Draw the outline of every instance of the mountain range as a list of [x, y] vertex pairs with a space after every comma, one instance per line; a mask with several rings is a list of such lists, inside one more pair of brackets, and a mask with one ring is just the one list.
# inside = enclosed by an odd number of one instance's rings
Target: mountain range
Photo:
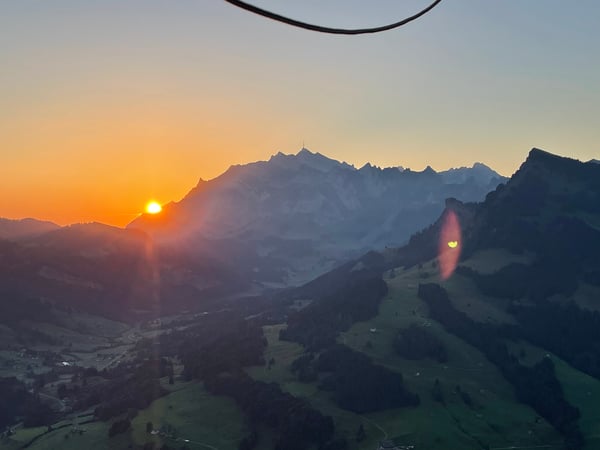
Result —
[[[305, 283], [252, 296], [238, 296], [258, 279], [253, 275], [233, 277], [256, 263], [243, 245], [232, 220], [220, 231], [206, 214], [214, 192], [221, 201], [240, 195], [258, 209], [260, 195], [249, 188], [262, 181], [272, 186], [272, 173], [279, 173], [281, 187], [293, 172], [279, 169], [306, 159], [294, 189], [288, 191], [290, 216], [323, 206], [293, 192], [310, 180], [319, 187], [340, 170], [368, 192], [368, 180], [379, 179], [363, 206], [408, 179], [420, 183], [411, 196], [437, 185], [458, 185], [439, 181], [445, 175], [458, 182], [472, 169], [459, 169], [443, 175], [428, 169], [417, 174], [401, 169], [353, 168], [315, 154], [277, 155], [269, 162], [232, 168], [236, 181], [203, 182], [181, 202], [168, 206], [165, 217], [144, 217], [135, 223], [149, 225], [144, 231], [133, 226], [125, 230], [98, 224], [77, 225], [0, 240], [1, 331], [5, 348], [0, 357], [19, 361], [30, 347], [46, 357], [37, 371], [19, 375], [21, 380], [0, 378], [1, 394], [28, 400], [0, 405], [0, 425], [22, 420], [29, 425], [6, 440], [14, 448], [48, 449], [57, 443], [82, 446], [84, 439], [104, 448], [151, 448], [188, 440], [219, 448], [356, 450], [393, 447], [437, 450], [511, 448], [597, 449], [600, 406], [600, 166], [592, 161], [585, 163], [533, 149], [516, 173], [477, 200], [446, 198], [434, 219], [399, 246], [378, 246]], [[90, 421], [90, 433], [83, 438], [60, 427], [45, 427], [69, 416], [59, 407], [49, 408], [40, 395], [28, 397], [24, 381], [47, 400], [59, 395]], [[278, 228], [271, 223], [281, 209], [264, 206], [257, 218], [273, 213], [263, 224], [291, 239], [318, 226], [306, 221], [303, 227]], [[199, 244], [229, 240], [220, 258]], [[260, 230], [251, 222], [239, 225], [264, 245]], [[233, 290], [208, 293], [202, 279]], [[97, 314], [141, 324], [133, 326], [99, 320]], [[337, 212], [351, 219], [361, 209], [337, 206]], [[337, 194], [326, 201], [329, 208], [343, 199]], [[42, 432], [30, 441], [36, 425], [45, 425]], [[319, 224], [336, 223], [334, 215]], [[66, 368], [59, 362], [69, 360], [75, 365]], [[87, 338], [97, 343], [87, 347], [82, 344]], [[93, 312], [92, 320], [77, 310]], [[224, 217], [238, 213], [232, 207]]]
[[55, 223], [32, 220], [0, 220], [0, 289], [14, 296], [43, 299], [51, 303], [124, 320], [139, 315], [154, 315], [189, 308], [200, 308], [218, 298], [261, 293], [267, 289], [301, 284], [370, 249], [403, 242], [413, 233], [429, 223], [442, 211], [445, 197], [455, 196], [466, 201], [481, 199], [504, 178], [482, 164], [436, 173], [430, 167], [419, 173], [400, 168], [381, 169], [367, 164], [361, 170], [304, 149], [296, 155], [277, 154], [268, 161], [233, 167], [212, 181], [201, 181], [181, 202], [166, 204], [161, 214], [140, 216], [125, 229], [94, 223], [59, 227]]
[[298, 285], [346, 260], [369, 250], [401, 245], [416, 231], [431, 223], [443, 209], [445, 198], [454, 197], [466, 201], [478, 201], [506, 179], [482, 163], [436, 173], [430, 166], [421, 172], [395, 167], [381, 169], [368, 164], [358, 169], [303, 148], [297, 155], [276, 154], [267, 161], [232, 167], [222, 175], [210, 181], [201, 181], [180, 202], [167, 204], [160, 215], [144, 214], [129, 224], [128, 229], [142, 229], [157, 241], [199, 249], [217, 260], [235, 254], [238, 262], [247, 261], [254, 281], [279, 286]]

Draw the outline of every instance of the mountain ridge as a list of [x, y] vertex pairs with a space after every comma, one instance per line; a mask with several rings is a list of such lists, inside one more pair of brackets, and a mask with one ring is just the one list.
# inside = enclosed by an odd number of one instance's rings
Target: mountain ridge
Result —
[[5, 239], [12, 240], [42, 234], [49, 231], [55, 230], [60, 228], [60, 226], [50, 221], [45, 221], [32, 218], [14, 219], [0, 218], [0, 239]]
[[[265, 161], [233, 166], [220, 176], [208, 181], [201, 180], [181, 201], [165, 205], [161, 214], [140, 216], [127, 226], [142, 229], [159, 241], [192, 241], [200, 239], [206, 245], [216, 247], [237, 242], [250, 249], [248, 258], [257, 261], [258, 279], [263, 266], [269, 273], [276, 266], [279, 273], [272, 281], [285, 284], [297, 284], [334, 265], [369, 249], [401, 244], [414, 232], [431, 222], [443, 208], [445, 197], [456, 197], [468, 201], [480, 200], [504, 178], [481, 163], [474, 164], [472, 168], [458, 168], [448, 172], [435, 172], [430, 166], [420, 172], [396, 168], [380, 168], [367, 164], [359, 169], [304, 148], [295, 155], [286, 155], [280, 152]], [[296, 254], [290, 256], [291, 247]]]

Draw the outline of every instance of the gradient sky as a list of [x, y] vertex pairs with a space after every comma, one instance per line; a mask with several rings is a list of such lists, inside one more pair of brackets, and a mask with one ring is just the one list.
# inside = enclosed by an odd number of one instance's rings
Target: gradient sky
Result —
[[[403, 165], [419, 170], [429, 164], [438, 170], [482, 161], [508, 176], [516, 170], [532, 146], [584, 160], [599, 156], [600, 128], [600, 3], [596, 0], [446, 0], [425, 17], [405, 27], [378, 35], [341, 37], [299, 30], [252, 15], [219, 0], [4, 0], [0, 4], [0, 217], [37, 217], [63, 224], [88, 220], [123, 225], [133, 219], [150, 197], [162, 202], [179, 199], [202, 178], [210, 180], [229, 166], [267, 158], [278, 151], [295, 154], [305, 141], [307, 148], [359, 166], [368, 161], [379, 166]], [[390, 22], [425, 7], [427, 0], [253, 0], [256, 4], [299, 19], [335, 26], [370, 26]]]

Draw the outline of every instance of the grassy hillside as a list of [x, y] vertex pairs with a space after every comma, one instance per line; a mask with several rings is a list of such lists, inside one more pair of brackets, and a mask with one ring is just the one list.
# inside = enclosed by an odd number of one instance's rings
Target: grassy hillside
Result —
[[[492, 448], [514, 446], [559, 445], [561, 440], [557, 432], [529, 407], [518, 403], [511, 386], [491, 363], [477, 350], [456, 337], [445, 332], [440, 325], [428, 318], [427, 307], [416, 295], [419, 282], [437, 281], [435, 264], [430, 263], [404, 271], [399, 268], [387, 273], [385, 278], [390, 290], [380, 306], [378, 315], [371, 320], [357, 323], [337, 338], [339, 342], [368, 355], [376, 363], [403, 374], [407, 387], [420, 395], [421, 403], [417, 408], [402, 408], [361, 415], [342, 410], [330, 399], [328, 393], [318, 389], [318, 383], [300, 383], [290, 369], [290, 363], [304, 352], [300, 345], [278, 340], [278, 334], [283, 325], [264, 327], [269, 344], [265, 354], [265, 360], [274, 359], [274, 365], [249, 369], [250, 374], [257, 379], [276, 382], [292, 394], [307, 398], [324, 413], [333, 416], [339, 433], [348, 437], [351, 449], [374, 448], [379, 440], [385, 438], [417, 445], [419, 449], [435, 449], [480, 448], [487, 444]], [[470, 280], [457, 276], [444, 284], [459, 308], [477, 320], [511, 324], [513, 318], [504, 311], [502, 302], [477, 295], [476, 288]], [[448, 352], [448, 362], [441, 363], [430, 359], [408, 360], [397, 355], [392, 344], [397, 331], [412, 324], [425, 328], [443, 342]], [[434, 401], [431, 394], [436, 378], [442, 387], [445, 404]], [[365, 430], [367, 438], [359, 444], [353, 439], [361, 423]], [[456, 386], [471, 398], [473, 405], [466, 405]], [[512, 255], [505, 255], [505, 264], [513, 261]], [[497, 257], [494, 269], [503, 264]], [[478, 259], [491, 258], [489, 255], [477, 255]]]
[[520, 362], [531, 366], [542, 358], [551, 358], [555, 366], [557, 375], [565, 392], [565, 395], [569, 402], [579, 408], [581, 415], [579, 422], [582, 431], [586, 438], [585, 450], [592, 450], [600, 447], [600, 382], [594, 378], [574, 368], [563, 360], [552, 353], [523, 341], [509, 342], [509, 346], [515, 355], [519, 355]]
[[[18, 429], [15, 435], [11, 436], [10, 440], [0, 443], [0, 448], [17, 449], [31, 443], [27, 448], [32, 450], [71, 449], [88, 448], [94, 450], [113, 448], [139, 448], [148, 443], [154, 443], [156, 448], [160, 448], [164, 444], [178, 448], [186, 444], [191, 448], [216, 448], [220, 450], [236, 450], [239, 442], [248, 432], [243, 415], [233, 400], [225, 397], [214, 396], [207, 393], [201, 383], [177, 383], [171, 387], [171, 393], [155, 401], [147, 408], [138, 412], [131, 422], [129, 431], [109, 438], [108, 433], [112, 421], [106, 422], [81, 423], [82, 433], [73, 432], [72, 420], [65, 420], [53, 425], [54, 431], [48, 432], [47, 427]], [[167, 435], [152, 435], [146, 431], [147, 422], [151, 422], [155, 430], [168, 430]]]
[[[279, 334], [286, 324], [263, 326], [268, 344], [265, 351], [265, 366], [248, 367], [247, 371], [255, 380], [278, 383], [284, 391], [308, 400], [312, 406], [334, 419], [337, 435], [347, 437], [350, 450], [375, 449], [380, 439], [391, 439], [398, 443], [411, 444], [420, 450], [448, 450], [548, 446], [562, 448], [562, 436], [529, 406], [519, 403], [511, 386], [492, 363], [477, 349], [447, 331], [437, 322], [429, 317], [428, 307], [417, 295], [419, 283], [440, 283], [448, 292], [454, 307], [464, 312], [474, 321], [499, 325], [517, 323], [507, 311], [508, 300], [483, 296], [470, 278], [456, 274], [444, 283], [438, 279], [436, 262], [431, 261], [408, 269], [396, 268], [385, 272], [384, 280], [390, 290], [381, 302], [377, 315], [370, 320], [356, 323], [337, 337], [338, 342], [370, 357], [373, 362], [403, 375], [406, 388], [420, 396], [420, 406], [391, 409], [361, 415], [340, 408], [328, 392], [319, 389], [319, 382], [299, 382], [290, 365], [305, 351], [298, 343], [279, 340]], [[171, 392], [137, 413], [126, 433], [108, 438], [111, 422], [95, 422], [84, 425], [84, 434], [73, 433], [69, 423], [64, 421], [53, 426], [69, 425], [49, 433], [45, 427], [21, 429], [1, 448], [16, 449], [39, 436], [28, 448], [34, 449], [71, 448], [139, 448], [148, 443], [181, 447], [235, 450], [242, 438], [250, 432], [243, 413], [231, 398], [210, 395], [199, 382], [177, 382], [171, 387], [165, 378], [163, 385]], [[528, 343], [507, 341], [510, 350], [522, 364], [533, 365], [548, 354], [553, 360], [567, 400], [581, 411], [579, 424], [586, 439], [585, 450], [591, 450], [600, 446], [600, 382], [576, 369], [546, 350]], [[399, 356], [393, 344], [397, 332], [412, 325], [422, 329], [443, 343], [448, 359], [442, 362], [429, 358], [410, 360]], [[475, 255], [463, 263], [491, 273], [511, 263], [525, 261], [526, 256], [514, 255], [502, 250], [489, 250]], [[262, 450], [273, 449], [272, 430], [260, 428], [261, 439], [256, 448]], [[578, 296], [594, 307], [589, 295], [597, 289], [583, 284], [577, 292]], [[149, 421], [155, 429], [166, 429], [166, 435], [150, 435], [145, 428]], [[432, 394], [436, 384], [445, 401], [436, 400]], [[356, 436], [361, 425], [365, 434], [364, 439], [357, 443]]]
[[[239, 442], [248, 431], [244, 423], [243, 416], [233, 401], [229, 398], [213, 396], [207, 393], [201, 383], [185, 383], [169, 395], [156, 400], [146, 409], [141, 411], [132, 421], [132, 430], [130, 435], [135, 444], [142, 444], [153, 441], [158, 447], [163, 444], [170, 445], [189, 441], [194, 447], [203, 446], [207, 448], [213, 447], [222, 450], [236, 450]], [[146, 431], [147, 422], [152, 422], [154, 428], [171, 427], [175, 430], [171, 437], [164, 437], [149, 435]]]

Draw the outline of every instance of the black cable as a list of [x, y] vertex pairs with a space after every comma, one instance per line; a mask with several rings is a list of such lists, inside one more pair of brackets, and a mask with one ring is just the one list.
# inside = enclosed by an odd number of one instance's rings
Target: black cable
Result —
[[376, 33], [397, 28], [415, 20], [427, 13], [440, 3], [443, 0], [436, 0], [427, 7], [419, 12], [398, 22], [382, 26], [372, 28], [352, 29], [331, 28], [307, 23], [286, 17], [263, 9], [240, 0], [224, 0], [233, 5], [258, 15], [277, 21], [293, 26], [313, 31], [332, 34], [352, 35]]

